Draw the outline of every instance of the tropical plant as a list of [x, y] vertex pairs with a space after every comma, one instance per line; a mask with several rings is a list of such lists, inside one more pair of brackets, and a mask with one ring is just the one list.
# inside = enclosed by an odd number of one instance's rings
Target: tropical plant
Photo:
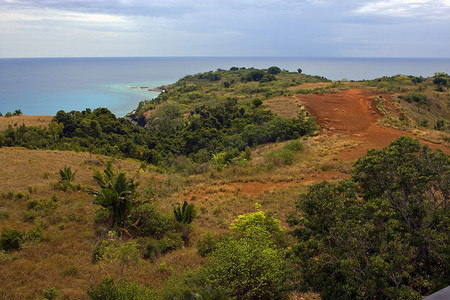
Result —
[[178, 203], [175, 205], [173, 205], [173, 211], [175, 218], [178, 223], [186, 224], [190, 224], [193, 220], [195, 217], [196, 213], [194, 204], [188, 204], [185, 200], [182, 206]]
[[59, 170], [60, 182], [65, 182], [72, 183], [74, 180], [75, 179], [75, 175], [77, 171], [73, 172], [72, 171], [70, 167], [65, 166], [64, 168]]
[[109, 163], [104, 171], [104, 175], [97, 171], [93, 176], [99, 185], [101, 190], [93, 192], [95, 196], [94, 204], [100, 205], [107, 213], [111, 224], [116, 230], [126, 230], [126, 224], [130, 215], [132, 208], [137, 205], [137, 199], [138, 195], [136, 190], [140, 183], [138, 182], [135, 183], [133, 178], [126, 178], [125, 171], [115, 175]]
[[181, 228], [182, 234], [182, 238], [187, 245], [189, 243], [190, 223], [192, 222], [196, 215], [195, 207], [194, 204], [188, 204], [185, 200], [182, 206], [178, 203], [175, 205], [173, 205], [173, 211], [175, 218], [175, 219], [179, 224]]

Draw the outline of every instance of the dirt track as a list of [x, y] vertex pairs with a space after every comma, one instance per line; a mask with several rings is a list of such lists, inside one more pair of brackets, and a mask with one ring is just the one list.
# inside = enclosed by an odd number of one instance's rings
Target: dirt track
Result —
[[[394, 140], [400, 136], [405, 135], [415, 137], [411, 133], [377, 125], [377, 120], [383, 116], [376, 109], [376, 104], [373, 98], [377, 96], [381, 96], [385, 99], [390, 100], [392, 95], [386, 94], [381, 95], [369, 90], [359, 89], [350, 89], [331, 94], [310, 94], [297, 96], [301, 102], [313, 116], [317, 117], [316, 121], [327, 134], [343, 134], [348, 136], [348, 139], [362, 142], [360, 147], [350, 149], [339, 154], [339, 157], [346, 160], [353, 160], [366, 154], [367, 150], [371, 148], [375, 148], [380, 149], [387, 146]], [[438, 147], [427, 142], [433, 148]]]

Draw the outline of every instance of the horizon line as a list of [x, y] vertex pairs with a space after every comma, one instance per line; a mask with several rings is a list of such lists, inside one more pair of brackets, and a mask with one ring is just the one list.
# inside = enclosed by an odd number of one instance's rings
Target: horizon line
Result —
[[450, 57], [406, 57], [399, 57], [395, 56], [391, 57], [373, 56], [374, 57], [366, 56], [39, 56], [33, 57], [0, 57], [0, 59], [103, 59], [133, 59], [164, 58], [168, 59], [173, 58], [214, 58], [241, 59], [239, 58], [252, 59], [270, 58], [279, 59], [437, 59], [435, 60], [444, 59], [450, 59]]

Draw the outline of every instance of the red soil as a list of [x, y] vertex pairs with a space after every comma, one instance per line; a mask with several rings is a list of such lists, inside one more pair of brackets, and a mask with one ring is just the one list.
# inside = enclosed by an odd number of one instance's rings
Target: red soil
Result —
[[[404, 135], [414, 137], [412, 133], [391, 128], [379, 126], [376, 121], [383, 116], [376, 109], [376, 104], [373, 98], [377, 96], [381, 96], [389, 101], [393, 95], [385, 94], [381, 95], [369, 90], [359, 89], [350, 89], [331, 94], [310, 94], [297, 96], [300, 101], [313, 116], [317, 117], [316, 121], [327, 134], [343, 134], [347, 135], [349, 140], [359, 141], [362, 142], [360, 146], [340, 153], [339, 157], [345, 160], [353, 160], [366, 154], [368, 149], [375, 148], [380, 149], [387, 146], [394, 140], [400, 136]], [[440, 148], [446, 152], [449, 151], [444, 146], [423, 142], [433, 148]]]

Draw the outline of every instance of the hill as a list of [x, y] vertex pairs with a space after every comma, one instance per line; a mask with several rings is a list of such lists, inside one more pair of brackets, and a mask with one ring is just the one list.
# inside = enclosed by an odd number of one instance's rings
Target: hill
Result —
[[[283, 250], [296, 248], [299, 244], [290, 234], [275, 235], [277, 220], [290, 231], [294, 216], [307, 216], [304, 211], [297, 212], [299, 195], [308, 193], [310, 186], [324, 180], [335, 182], [352, 177], [353, 164], [371, 148], [381, 149], [402, 135], [418, 137], [422, 143], [449, 153], [449, 91], [437, 78], [444, 78], [441, 73], [430, 79], [398, 75], [371, 81], [351, 82], [331, 82], [323, 78], [274, 69], [268, 70], [232, 68], [188, 76], [170, 86], [163, 87], [164, 92], [155, 100], [142, 102], [128, 118], [142, 127], [117, 119], [105, 109], [81, 112], [59, 112], [49, 127], [29, 125], [6, 128], [0, 135], [0, 161], [5, 162], [0, 179], [0, 232], [18, 230], [23, 236], [19, 250], [0, 252], [1, 280], [0, 294], [8, 298], [38, 298], [55, 293], [66, 299], [84, 299], [107, 275], [128, 280], [124, 287], [116, 282], [117, 289], [139, 291], [137, 284], [150, 288], [144, 294], [168, 300], [199, 288], [186, 274], [180, 279], [185, 271], [209, 266], [212, 259], [200, 255], [219, 245], [230, 247], [236, 242], [254, 243], [229, 227], [237, 223], [236, 219], [254, 218], [264, 216], [265, 224], [255, 228], [265, 242], [265, 253], [272, 253], [269, 260], [258, 259], [258, 263], [279, 261], [280, 257], [290, 257]], [[108, 213], [95, 203], [100, 187], [93, 174], [103, 174], [110, 164], [115, 172], [140, 182], [135, 210], [126, 226], [128, 234], [111, 226]], [[177, 224], [172, 209], [185, 201], [195, 206], [196, 216], [191, 224]], [[230, 289], [221, 282], [201, 277], [206, 275], [190, 274], [195, 278], [217, 283], [214, 287], [226, 292]], [[60, 172], [69, 169], [76, 174], [70, 184], [62, 180]], [[286, 281], [276, 282], [275, 286], [285, 287], [286, 282], [300, 282], [298, 274]], [[137, 248], [137, 257], [117, 256], [119, 249], [128, 249], [125, 253], [134, 253]], [[297, 294], [288, 289], [275, 291], [294, 299]], [[422, 289], [419, 293], [426, 294], [443, 284], [433, 283], [429, 289]], [[290, 261], [287, 269], [296, 269], [299, 263]], [[307, 298], [317, 298], [317, 294], [303, 294]], [[265, 241], [267, 231], [273, 238]], [[313, 120], [319, 125], [320, 129], [311, 125]], [[263, 206], [255, 210], [255, 202]], [[31, 146], [34, 150], [16, 146]]]

